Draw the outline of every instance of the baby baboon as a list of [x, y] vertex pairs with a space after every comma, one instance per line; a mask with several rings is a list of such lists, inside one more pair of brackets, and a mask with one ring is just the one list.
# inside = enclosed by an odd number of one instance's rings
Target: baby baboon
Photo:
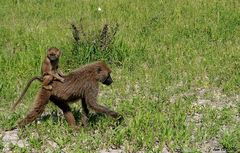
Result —
[[63, 83], [54, 80], [51, 85], [53, 86], [52, 90], [47, 90], [44, 88], [41, 89], [38, 95], [35, 100], [35, 103], [32, 109], [22, 121], [18, 122], [18, 127], [23, 127], [27, 124], [33, 122], [38, 116], [42, 114], [46, 105], [47, 105], [49, 100], [58, 106], [63, 112], [65, 118], [70, 126], [75, 127], [76, 125], [75, 119], [70, 109], [69, 104], [70, 102], [74, 102], [80, 99], [82, 100], [82, 122], [85, 127], [88, 121], [88, 117], [89, 109], [90, 108], [99, 113], [104, 113], [114, 118], [118, 118], [123, 119], [123, 117], [116, 112], [98, 104], [97, 101], [97, 97], [99, 89], [98, 81], [106, 85], [110, 85], [113, 81], [110, 74], [111, 70], [107, 65], [100, 61], [94, 63], [86, 65], [76, 70], [65, 76], [63, 76], [65, 80]]
[[61, 54], [61, 52], [58, 48], [52, 47], [50, 48], [49, 48], [47, 52], [47, 56], [44, 60], [42, 65], [42, 69], [43, 84], [43, 88], [48, 89], [46, 90], [51, 90], [52, 88], [51, 84], [50, 83], [55, 79], [60, 80], [58, 81], [64, 82], [64, 78], [62, 78], [60, 72], [58, 70], [58, 66], [59, 58]]
[[26, 86], [21, 94], [19, 98], [14, 104], [11, 110], [14, 111], [16, 107], [20, 102], [31, 84], [34, 80], [38, 80], [42, 82], [43, 82], [43, 88], [50, 90], [52, 89], [52, 86], [49, 84], [55, 79], [60, 80], [62, 83], [64, 80], [65, 79], [60, 76], [63, 76], [62, 72], [59, 71], [58, 66], [59, 58], [61, 54], [61, 52], [58, 48], [52, 47], [50, 48], [49, 48], [47, 52], [47, 56], [44, 60], [42, 64], [42, 68], [41, 70], [42, 76], [36, 76], [29, 80]]

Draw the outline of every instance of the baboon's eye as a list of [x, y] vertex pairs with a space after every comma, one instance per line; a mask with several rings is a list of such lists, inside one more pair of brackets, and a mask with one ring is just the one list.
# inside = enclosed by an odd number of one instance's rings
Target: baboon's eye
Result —
[[102, 70], [100, 67], [97, 67], [97, 73], [100, 73]]

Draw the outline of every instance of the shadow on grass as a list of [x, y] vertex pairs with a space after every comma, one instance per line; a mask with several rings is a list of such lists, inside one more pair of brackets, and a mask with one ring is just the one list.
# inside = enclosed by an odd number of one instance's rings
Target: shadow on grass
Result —
[[[39, 119], [38, 117], [37, 121], [44, 122], [45, 122], [50, 119], [55, 124], [63, 120], [65, 120], [65, 119], [62, 113], [57, 111], [52, 111], [54, 112], [50, 112], [44, 113]], [[109, 117], [105, 115], [100, 113], [89, 113], [88, 117], [89, 119], [88, 121], [89, 125], [96, 124], [104, 118], [108, 118]], [[73, 110], [72, 112], [77, 124], [81, 125], [81, 112], [78, 110]]]

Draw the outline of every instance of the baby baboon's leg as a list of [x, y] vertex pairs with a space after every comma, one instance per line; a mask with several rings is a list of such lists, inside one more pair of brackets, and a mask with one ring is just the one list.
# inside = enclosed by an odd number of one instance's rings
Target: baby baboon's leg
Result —
[[43, 78], [43, 81], [42, 85], [43, 83], [43, 88], [47, 90], [51, 90], [52, 89], [52, 85], [50, 85], [50, 82], [55, 78], [51, 75], [45, 75]]
[[68, 104], [60, 101], [54, 100], [52, 100], [55, 105], [56, 105], [63, 111], [65, 119], [66, 119], [69, 125], [69, 126], [74, 127], [76, 127], [76, 122], [74, 117]]
[[81, 120], [83, 125], [86, 127], [88, 123], [88, 118], [89, 110], [88, 110], [86, 102], [84, 98], [82, 100], [82, 115]]
[[44, 89], [40, 89], [42, 90], [38, 93], [38, 95], [35, 100], [35, 103], [32, 109], [27, 115], [26, 117], [19, 122], [18, 123], [18, 127], [22, 128], [23, 127], [28, 124], [34, 121], [37, 117], [41, 115], [45, 108], [45, 107], [47, 104], [49, 100], [50, 94], [50, 92]]

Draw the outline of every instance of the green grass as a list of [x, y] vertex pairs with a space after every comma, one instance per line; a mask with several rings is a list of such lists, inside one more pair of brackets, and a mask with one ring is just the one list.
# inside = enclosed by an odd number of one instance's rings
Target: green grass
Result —
[[[60, 0], [44, 1], [15, 1], [0, 1], [1, 9], [0, 36], [0, 130], [2, 135], [4, 130], [12, 126], [25, 115], [32, 105], [35, 96], [40, 87], [40, 83], [34, 83], [29, 90], [24, 99], [23, 104], [18, 107], [16, 112], [10, 113], [10, 107], [22, 91], [26, 83], [32, 76], [40, 74], [40, 67], [47, 48], [53, 46], [59, 47], [63, 52], [60, 62], [60, 69], [67, 73], [83, 64], [99, 59], [104, 60], [113, 68], [113, 76], [114, 82], [111, 87], [101, 86], [101, 93], [98, 100], [102, 104], [121, 113], [125, 118], [124, 122], [116, 127], [114, 119], [92, 113], [90, 124], [87, 128], [80, 128], [79, 132], [70, 129], [62, 115], [56, 118], [51, 114], [41, 118], [39, 124], [34, 123], [19, 132], [19, 138], [28, 140], [29, 148], [20, 148], [13, 145], [13, 152], [28, 152], [32, 150], [50, 152], [58, 152], [62, 150], [66, 152], [94, 152], [98, 150], [112, 148], [122, 148], [127, 152], [143, 151], [148, 152], [160, 152], [165, 145], [171, 151], [181, 150], [183, 152], [201, 152], [210, 140], [216, 139], [222, 149], [232, 152], [240, 152], [240, 146], [239, 89], [240, 75], [240, 2], [233, 0], [221, 0], [217, 1], [211, 0], [194, 1], [190, 0], [131, 1], [126, 0], [112, 1], [108, 0], [90, 1], [66, 1]], [[101, 54], [90, 42], [101, 33], [99, 32], [106, 23], [112, 26], [119, 24], [119, 28], [109, 49]], [[90, 38], [86, 38], [85, 45], [81, 46], [78, 53], [73, 55], [74, 48], [71, 27], [71, 23], [81, 26]], [[78, 120], [80, 120], [79, 111], [82, 106], [78, 103], [71, 105]], [[61, 112], [52, 104], [47, 107], [45, 112]], [[50, 148], [47, 140], [57, 143], [58, 148]], [[0, 139], [0, 150], [4, 147]], [[99, 6], [103, 11], [98, 11]]]

